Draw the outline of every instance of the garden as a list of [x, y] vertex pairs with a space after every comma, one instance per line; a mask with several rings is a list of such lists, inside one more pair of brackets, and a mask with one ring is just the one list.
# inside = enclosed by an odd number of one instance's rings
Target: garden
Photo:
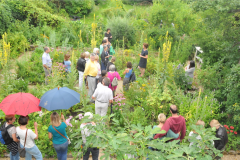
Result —
[[[86, 145], [100, 148], [104, 159], [128, 159], [127, 154], [131, 154], [140, 159], [185, 159], [210, 160], [218, 156], [223, 157], [223, 154], [240, 154], [240, 80], [240, 1], [236, 0], [223, 1], [219, 0], [134, 0], [79, 0], [75, 1], [61, 0], [26, 0], [22, 1], [6, 0], [0, 2], [1, 11], [0, 35], [0, 102], [9, 95], [21, 92], [30, 93], [39, 99], [48, 91], [58, 87], [66, 87], [80, 93], [80, 102], [67, 110], [56, 110], [59, 114], [63, 113], [66, 118], [67, 126], [67, 133], [71, 141], [67, 152], [72, 155], [74, 159], [80, 159], [84, 150], [80, 125], [90, 120], [82, 115], [87, 112], [95, 113], [95, 106], [86, 95], [88, 91], [85, 86], [81, 91], [78, 86], [78, 72], [75, 66], [82, 52], [91, 52], [101, 44], [107, 28], [111, 28], [112, 38], [112, 45], [115, 51], [116, 60], [115, 64], [118, 72], [123, 80], [127, 62], [132, 62], [134, 71], [137, 77], [136, 81], [132, 82], [128, 91], [124, 91], [119, 85], [113, 105], [113, 115], [109, 106], [107, 116], [94, 115], [93, 122], [103, 122], [94, 127], [95, 133], [86, 139], [92, 142]], [[168, 139], [162, 141], [152, 140], [153, 135], [161, 131], [151, 128], [158, 123], [157, 116], [163, 112], [167, 117], [171, 116], [169, 108], [173, 103], [178, 107], [179, 114], [185, 118], [187, 130], [185, 139], [177, 146], [178, 141], [165, 143]], [[42, 108], [42, 112], [29, 113], [30, 121], [27, 127], [34, 130], [34, 122], [38, 122], [38, 139], [34, 141], [45, 158], [57, 158], [52, 142], [48, 137], [48, 129], [52, 112]], [[226, 128], [228, 135], [228, 142], [223, 153], [213, 147], [212, 141], [216, 140], [214, 127], [213, 130], [209, 124], [212, 119], [216, 119]], [[50, 48], [50, 54], [53, 63], [52, 75], [48, 80], [48, 85], [45, 85], [45, 78], [42, 63], [42, 55], [46, 46]], [[148, 43], [148, 62], [144, 77], [139, 77], [140, 72], [137, 68], [143, 43]], [[189, 89], [184, 69], [190, 60], [194, 60], [196, 64], [193, 82]], [[62, 63], [66, 53], [71, 55], [71, 72], [66, 74]], [[197, 145], [189, 147], [189, 134], [193, 130], [201, 136], [202, 140], [192, 139]], [[5, 145], [0, 144], [0, 154], [2, 158], [9, 152]], [[205, 129], [195, 125], [199, 119], [205, 122]], [[0, 124], [4, 122], [5, 113], [0, 109]], [[149, 145], [162, 152], [148, 150]], [[196, 51], [196, 47], [201, 47], [202, 53]], [[196, 53], [203, 61], [196, 60]], [[136, 131], [138, 133], [133, 136], [132, 131]], [[20, 125], [15, 121], [16, 126]]]

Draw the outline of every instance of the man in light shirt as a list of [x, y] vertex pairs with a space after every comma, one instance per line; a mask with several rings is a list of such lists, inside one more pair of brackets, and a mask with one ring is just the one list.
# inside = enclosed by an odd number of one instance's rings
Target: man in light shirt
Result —
[[85, 70], [84, 72], [84, 76], [86, 76], [88, 84], [89, 89], [88, 91], [88, 95], [92, 103], [93, 102], [94, 102], [92, 98], [92, 96], [95, 90], [96, 86], [96, 77], [98, 73], [98, 69], [96, 64], [95, 61], [95, 54], [93, 54], [95, 53], [91, 54], [90, 59], [86, 64]]
[[52, 70], [52, 61], [49, 54], [50, 50], [49, 47], [45, 47], [44, 50], [44, 52], [42, 58], [43, 67], [45, 74], [45, 83], [47, 86], [48, 82], [48, 77], [49, 77]]
[[98, 87], [97, 88], [94, 93], [92, 97], [92, 99], [96, 99], [95, 104], [95, 114], [99, 114], [101, 116], [105, 116], [107, 113], [109, 103], [113, 103], [113, 94], [112, 90], [108, 87], [110, 83], [110, 79], [107, 77], [106, 76], [103, 80], [102, 85]]

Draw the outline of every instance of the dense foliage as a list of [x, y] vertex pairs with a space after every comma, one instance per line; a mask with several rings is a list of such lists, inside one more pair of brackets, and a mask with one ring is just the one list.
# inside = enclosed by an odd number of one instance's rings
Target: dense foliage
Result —
[[[94, 104], [88, 103], [87, 92], [85, 88], [81, 91], [77, 88], [77, 79], [76, 62], [82, 52], [87, 51], [92, 52], [94, 46], [98, 47], [101, 43], [106, 29], [111, 28], [112, 38], [112, 45], [116, 52], [116, 68], [122, 78], [124, 78], [123, 72], [126, 68], [126, 63], [131, 61], [136, 75], [140, 75], [137, 69], [143, 42], [149, 44], [148, 50], [149, 54], [145, 76], [132, 83], [129, 90], [118, 95], [114, 100], [113, 108], [114, 114], [104, 117], [94, 116], [94, 122], [105, 121], [107, 126], [100, 122], [95, 129], [99, 138], [94, 134], [88, 138], [93, 146], [104, 148], [104, 157], [116, 157], [120, 159], [126, 158], [126, 154], [133, 154], [141, 158], [160, 159], [184, 159], [188, 158], [207, 159], [212, 159], [213, 153], [221, 155], [211, 144], [215, 134], [209, 127], [209, 122], [213, 119], [218, 119], [222, 125], [230, 126], [235, 129], [226, 128], [229, 133], [229, 142], [225, 150], [239, 149], [240, 139], [238, 135], [240, 119], [239, 82], [240, 75], [239, 52], [240, 41], [239, 37], [240, 27], [240, 2], [236, 0], [223, 1], [219, 0], [152, 0], [140, 0], [136, 1], [124, 0], [108, 0], [104, 1], [96, 0], [63, 1], [51, 0], [26, 0], [22, 1], [9, 0], [0, 2], [1, 13], [0, 32], [2, 38], [0, 48], [0, 101], [10, 94], [20, 92], [28, 92], [39, 98], [49, 89], [66, 86], [80, 93], [82, 102], [63, 112], [68, 119], [69, 124], [67, 131], [72, 140], [69, 150], [75, 157], [86, 148], [81, 148], [82, 143], [79, 125], [89, 120], [81, 118], [84, 112], [95, 112]], [[151, 126], [156, 125], [158, 113], [163, 113], [170, 117], [169, 106], [172, 104], [176, 104], [181, 115], [185, 118], [187, 126], [187, 134], [194, 129], [202, 137], [202, 141], [191, 139], [200, 144], [200, 148], [194, 146], [189, 149], [189, 141], [190, 137], [186, 137], [180, 145], [176, 145], [177, 141], [166, 143], [149, 140], [155, 132], [151, 130]], [[42, 117], [37, 113], [31, 114], [29, 128], [33, 128], [33, 121], [39, 122], [39, 140], [35, 142], [45, 157], [57, 156], [47, 136], [47, 131], [50, 121], [49, 117], [51, 112], [44, 110]], [[48, 86], [44, 86], [44, 74], [41, 59], [44, 46], [49, 46], [51, 50], [50, 55], [53, 60], [53, 73]], [[196, 64], [193, 83], [189, 85], [184, 70], [188, 60], [195, 60]], [[65, 53], [71, 54], [72, 65], [70, 74], [66, 74], [62, 64]], [[204, 51], [196, 56], [203, 58], [203, 64], [194, 59], [197, 45]], [[200, 129], [194, 125], [199, 118], [206, 123], [206, 128]], [[160, 156], [158, 152], [153, 152], [146, 147], [153, 146], [164, 151]], [[0, 153], [7, 152], [6, 146], [0, 145]], [[0, 110], [0, 122], [5, 114]], [[131, 135], [132, 130], [139, 131], [136, 135]], [[37, 48], [29, 54], [29, 49]], [[135, 145], [130, 145], [130, 140]], [[140, 4], [151, 4], [145, 6]]]

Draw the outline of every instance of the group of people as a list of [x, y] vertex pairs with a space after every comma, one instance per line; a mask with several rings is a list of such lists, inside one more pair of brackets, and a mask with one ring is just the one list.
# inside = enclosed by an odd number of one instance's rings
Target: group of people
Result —
[[[32, 156], [37, 160], [42, 160], [43, 158], [41, 153], [35, 143], [35, 140], [38, 139], [38, 130], [37, 125], [38, 125], [35, 121], [34, 125], [35, 131], [34, 133], [31, 129], [26, 128], [29, 122], [29, 116], [20, 116], [18, 120], [19, 126], [17, 127], [12, 124], [16, 121], [15, 115], [6, 115], [5, 118], [6, 122], [3, 125], [7, 132], [4, 136], [8, 137], [9, 135], [9, 140], [7, 140], [8, 144], [6, 144], [10, 152], [10, 159], [13, 160], [19, 160], [20, 156], [18, 151], [19, 147], [24, 149], [26, 151], [25, 155], [25, 159], [27, 160], [31, 160]], [[53, 145], [54, 148], [57, 154], [58, 160], [66, 160], [67, 158], [67, 154], [68, 146], [70, 142], [68, 137], [66, 133], [66, 129], [67, 125], [63, 115], [61, 115], [61, 119], [58, 113], [54, 112], [51, 114], [50, 121], [51, 125], [49, 126], [48, 131], [48, 135], [49, 139], [52, 139]], [[62, 118], [63, 122], [60, 122]]]
[[[29, 116], [20, 116], [18, 120], [19, 126], [17, 127], [12, 124], [16, 121], [15, 115], [6, 115], [5, 118], [6, 122], [2, 125], [6, 130], [8, 135], [4, 135], [9, 137], [7, 147], [10, 152], [10, 160], [18, 160], [20, 159], [18, 150], [18, 146], [25, 149], [26, 152], [25, 157], [26, 160], [31, 160], [33, 156], [37, 160], [42, 160], [43, 158], [41, 153], [34, 141], [34, 140], [38, 139], [38, 130], [36, 121], [34, 124], [35, 131], [34, 132], [26, 127], [29, 122]], [[177, 114], [178, 110], [176, 105], [171, 105], [170, 108], [171, 116], [167, 119], [163, 113], [159, 114], [158, 117], [159, 124], [152, 127], [154, 130], [157, 126], [161, 130], [165, 130], [166, 132], [161, 134], [157, 134], [153, 135], [153, 139], [162, 139], [163, 137], [167, 137], [173, 140], [180, 140], [178, 144], [183, 140], [186, 134], [186, 127], [185, 120], [182, 116]], [[50, 140], [52, 138], [53, 146], [57, 154], [58, 160], [66, 160], [67, 158], [68, 145], [71, 143], [66, 133], [66, 127], [67, 129], [66, 121], [63, 115], [60, 116], [57, 112], [53, 112], [50, 117], [50, 124], [51, 124], [48, 128], [48, 136]], [[221, 125], [218, 121], [214, 119], [210, 122], [210, 126], [216, 128], [216, 137], [220, 139], [214, 141], [214, 147], [219, 150], [223, 151], [228, 141], [228, 136], [225, 127]], [[87, 123], [83, 123], [80, 125], [83, 143], [83, 148], [87, 142], [87, 138], [93, 133], [93, 129], [90, 129], [89, 126], [96, 126], [95, 122], [92, 121]], [[99, 156], [99, 148], [88, 147], [86, 151], [83, 156], [83, 160], [88, 160], [91, 151], [93, 160], [97, 160]], [[103, 80], [103, 84], [97, 84], [105, 86], [106, 91], [109, 95], [108, 100], [111, 101], [112, 96], [110, 91], [105, 84], [109, 83], [109, 79], [105, 77]], [[105, 97], [102, 97], [101, 94], [104, 90], [97, 89], [93, 96], [98, 97], [100, 94], [99, 98], [105, 100]], [[195, 131], [190, 131], [189, 136], [195, 135], [196, 139], [201, 140], [201, 136]], [[103, 107], [96, 110], [97, 114], [104, 116], [105, 112]], [[89, 119], [93, 119], [93, 113], [87, 112], [83, 115]], [[196, 124], [204, 127], [205, 123], [199, 119]], [[199, 148], [198, 144], [194, 144], [189, 138], [190, 143], [190, 147], [193, 145], [197, 145]], [[129, 158], [133, 158], [133, 155], [128, 154]], [[151, 147], [148, 148], [152, 150], [158, 150]]]
[[[166, 131], [166, 133], [154, 135], [153, 139], [161, 139], [165, 137], [171, 138], [175, 140], [180, 140], [179, 144], [182, 140], [183, 140], [186, 134], [186, 126], [184, 117], [180, 115], [178, 115], [178, 110], [176, 105], [171, 105], [170, 108], [171, 115], [172, 116], [167, 119], [166, 120], [166, 116], [162, 113], [158, 115], [158, 117], [159, 125], [154, 126], [153, 129], [157, 127], [158, 127], [162, 130]], [[226, 128], [219, 123], [218, 120], [213, 119], [210, 123], [211, 128], [215, 127], [216, 129], [216, 134], [215, 136], [220, 139], [218, 140], [214, 140], [213, 144], [214, 144], [215, 149], [223, 151], [228, 141], [228, 137], [227, 133]], [[192, 136], [196, 135], [196, 139], [200, 140], [202, 139], [200, 135], [195, 131], [191, 131], [188, 136]], [[198, 120], [196, 124], [196, 125], [200, 125], [201, 127], [205, 127], [205, 122], [201, 120]], [[193, 144], [194, 145], [198, 146], [198, 144], [194, 144], [189, 138], [190, 144], [190, 148]], [[152, 148], [150, 147], [150, 149], [154, 149]]]

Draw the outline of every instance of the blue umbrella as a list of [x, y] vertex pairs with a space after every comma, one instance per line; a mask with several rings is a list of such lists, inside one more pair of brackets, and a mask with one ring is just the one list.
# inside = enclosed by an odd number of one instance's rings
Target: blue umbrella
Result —
[[68, 109], [72, 106], [80, 102], [80, 94], [75, 91], [70, 89], [66, 87], [62, 87], [64, 88], [55, 88], [45, 93], [41, 98], [39, 106], [40, 106], [50, 111], [55, 110]]

